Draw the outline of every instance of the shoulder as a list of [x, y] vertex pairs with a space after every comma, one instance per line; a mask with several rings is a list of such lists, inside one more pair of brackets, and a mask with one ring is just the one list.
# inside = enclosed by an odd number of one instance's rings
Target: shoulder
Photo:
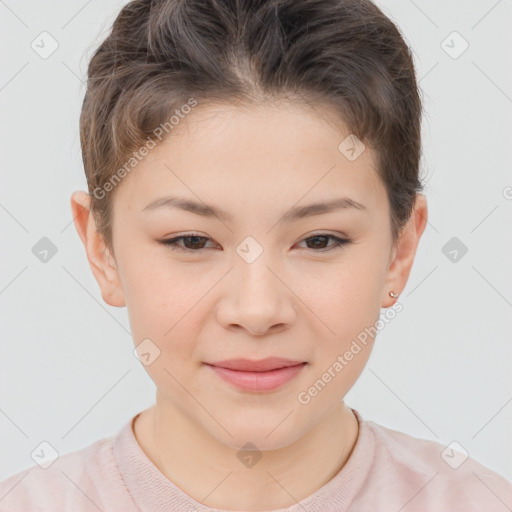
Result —
[[451, 443], [446, 446], [438, 442], [419, 438], [377, 424], [371, 421], [365, 421], [366, 426], [373, 432], [375, 441], [374, 477], [381, 479], [385, 476], [387, 483], [391, 480], [393, 486], [402, 499], [408, 499], [404, 512], [416, 510], [430, 510], [455, 512], [460, 511], [469, 512], [473, 511], [500, 512], [512, 508], [512, 484], [503, 477], [471, 458], [465, 449], [458, 443]]
[[0, 510], [5, 510], [10, 512], [27, 511], [73, 510], [82, 512], [97, 511], [103, 502], [102, 489], [109, 485], [117, 473], [115, 459], [113, 455], [113, 445], [114, 437], [108, 437], [99, 440], [84, 448], [59, 456], [52, 462], [44, 452], [44, 447], [41, 448], [41, 457], [49, 462], [35, 465], [17, 473], [0, 482]]

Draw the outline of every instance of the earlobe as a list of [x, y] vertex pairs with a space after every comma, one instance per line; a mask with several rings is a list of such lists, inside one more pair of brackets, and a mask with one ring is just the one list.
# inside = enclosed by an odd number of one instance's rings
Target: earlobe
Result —
[[395, 301], [397, 297], [392, 297], [389, 293], [391, 289], [395, 295], [399, 295], [406, 286], [412, 267], [419, 242], [426, 226], [428, 214], [426, 199], [423, 194], [417, 194], [414, 209], [407, 223], [402, 230], [398, 241], [393, 249], [393, 257], [388, 272], [383, 290], [382, 305], [383, 308], [390, 307]]
[[94, 276], [100, 287], [103, 300], [108, 304], [115, 307], [124, 307], [126, 303], [117, 265], [114, 256], [110, 251], [106, 245], [103, 236], [97, 231], [94, 217], [90, 208], [90, 195], [83, 191], [75, 191], [71, 197], [71, 207], [75, 226], [79, 236], [84, 246], [89, 263]]

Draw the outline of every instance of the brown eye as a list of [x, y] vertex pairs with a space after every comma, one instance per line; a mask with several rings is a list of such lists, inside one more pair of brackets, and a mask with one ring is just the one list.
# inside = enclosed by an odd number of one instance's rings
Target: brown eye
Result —
[[[307, 238], [303, 240], [309, 246], [306, 248], [315, 250], [315, 252], [319, 252], [328, 251], [333, 249], [340, 248], [345, 245], [349, 244], [351, 241], [348, 239], [343, 239], [333, 235], [322, 234], [318, 234]], [[333, 240], [335, 242], [331, 245], [327, 245], [329, 240]]]
[[[206, 237], [195, 235], [184, 235], [170, 239], [162, 241], [163, 244], [170, 246], [173, 250], [184, 251], [197, 252], [200, 250], [205, 248], [204, 246], [206, 242], [210, 239]], [[183, 245], [179, 244], [178, 241], [183, 241]]]

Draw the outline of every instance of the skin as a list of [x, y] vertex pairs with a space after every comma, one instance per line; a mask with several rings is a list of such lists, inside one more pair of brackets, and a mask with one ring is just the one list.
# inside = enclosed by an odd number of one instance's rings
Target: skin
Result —
[[[362, 372], [375, 340], [370, 338], [366, 346], [306, 405], [298, 402], [298, 393], [308, 390], [365, 329], [376, 324], [381, 310], [395, 304], [388, 291], [399, 294], [405, 287], [427, 219], [426, 198], [419, 193], [413, 213], [397, 244], [392, 243], [387, 195], [375, 169], [375, 154], [368, 146], [355, 161], [349, 161], [337, 148], [350, 131], [326, 109], [283, 101], [277, 105], [250, 106], [200, 105], [127, 175], [115, 191], [113, 222], [113, 251], [108, 251], [89, 211], [89, 194], [76, 190], [70, 199], [76, 227], [104, 300], [113, 307], [127, 307], [135, 346], [149, 337], [161, 353], [146, 369], [157, 388], [155, 405], [139, 414], [133, 426], [138, 443], [160, 471], [193, 498], [211, 507], [252, 511], [288, 507], [315, 492], [338, 473], [350, 456], [358, 436], [357, 420], [343, 399]], [[257, 393], [242, 391], [223, 381], [203, 363], [234, 358], [262, 359], [273, 355], [308, 362], [296, 377], [277, 390]], [[171, 208], [141, 212], [149, 202], [172, 193], [227, 210], [233, 217], [229, 222]], [[365, 211], [348, 208], [287, 223], [279, 221], [291, 207], [347, 196], [367, 206]], [[252, 264], [240, 257], [235, 248], [248, 236], [252, 236], [264, 251]], [[249, 441], [264, 455], [253, 467], [245, 467], [236, 454]], [[192, 232], [209, 240], [177, 242], [193, 249], [179, 253], [160, 241]], [[318, 232], [351, 239], [350, 244], [328, 250], [334, 239], [311, 239]]]

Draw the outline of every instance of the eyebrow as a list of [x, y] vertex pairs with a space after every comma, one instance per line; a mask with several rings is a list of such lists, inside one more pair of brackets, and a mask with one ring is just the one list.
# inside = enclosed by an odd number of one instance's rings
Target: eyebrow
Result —
[[[150, 211], [162, 208], [171, 208], [184, 210], [205, 217], [217, 217], [225, 221], [233, 221], [233, 216], [224, 210], [220, 208], [194, 201], [190, 199], [174, 196], [167, 196], [155, 200], [148, 204], [142, 211]], [[332, 212], [350, 208], [362, 211], [367, 211], [366, 206], [350, 198], [345, 197], [319, 203], [315, 203], [303, 206], [294, 207], [283, 215], [282, 221], [286, 223], [290, 223], [306, 217], [330, 213]]]

